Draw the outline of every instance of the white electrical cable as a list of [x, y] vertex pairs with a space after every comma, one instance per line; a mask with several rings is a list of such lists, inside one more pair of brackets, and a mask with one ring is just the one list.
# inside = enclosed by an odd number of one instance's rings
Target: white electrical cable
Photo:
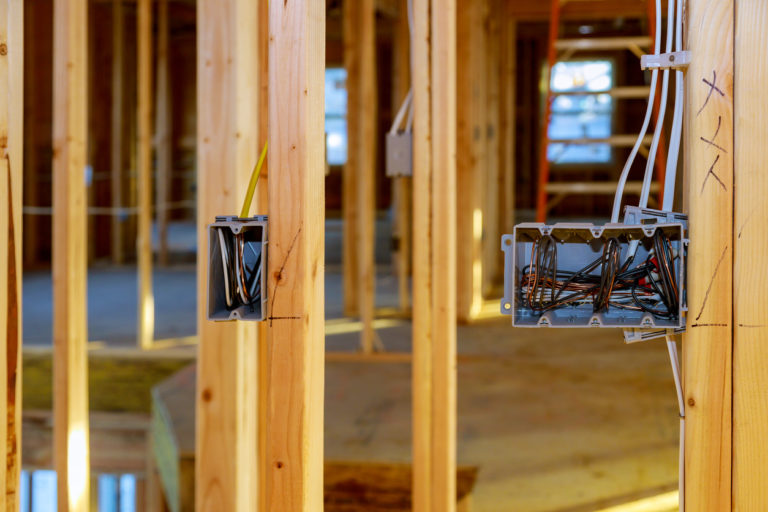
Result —
[[[647, 207], [655, 160], [661, 135], [663, 133], [664, 123], [668, 93], [669, 73], [669, 69], [663, 70], [662, 85], [662, 89], [660, 101], [660, 107], [654, 131], [654, 135], [649, 153], [645, 171], [639, 206], [643, 208]], [[665, 50], [668, 54], [672, 51], [673, 35], [674, 34], [675, 4], [674, 0], [668, 1], [667, 25], [667, 29]]]
[[[399, 110], [396, 116], [390, 129], [389, 134], [395, 134], [397, 133], [405, 115], [407, 110], [414, 110], [411, 108], [413, 92], [412, 89], [410, 89]], [[409, 119], [412, 119], [410, 115], [409, 114]]]
[[[646, 112], [641, 130], [621, 173], [617, 187], [612, 211], [611, 222], [614, 223], [618, 222], [620, 212], [622, 196], [631, 167], [642, 143], [649, 125], [656, 93], [658, 76], [658, 70], [653, 70], [651, 80], [650, 90]], [[661, 0], [656, 0], [655, 7], [656, 30], [654, 44], [654, 54], [659, 55], [661, 47]]]
[[675, 384], [679, 410], [680, 423], [679, 444], [679, 508], [680, 512], [684, 512], [684, 431], [685, 407], [681, 376], [680, 365], [677, 350], [677, 345], [672, 335], [667, 334], [666, 338], [667, 346]]
[[[681, 138], [685, 87], [684, 74], [682, 70], [676, 70], [675, 75], [675, 100], [672, 129], [671, 128], [670, 146], [666, 166], [666, 170], [662, 210], [671, 211], [673, 208], [675, 194], [676, 176]], [[675, 32], [675, 51], [683, 51], [682, 36], [682, 0], [677, 1], [677, 12]]]

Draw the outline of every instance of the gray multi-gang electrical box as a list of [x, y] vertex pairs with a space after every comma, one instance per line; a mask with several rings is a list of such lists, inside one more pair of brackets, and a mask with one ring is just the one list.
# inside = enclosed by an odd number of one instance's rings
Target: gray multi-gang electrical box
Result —
[[[502, 249], [505, 259], [504, 296], [501, 302], [501, 314], [512, 316], [512, 325], [520, 327], [608, 327], [630, 329], [681, 329], [685, 327], [686, 295], [687, 218], [680, 214], [627, 206], [624, 224], [608, 224], [600, 226], [586, 223], [561, 223], [550, 225], [539, 223], [526, 223], [515, 226], [514, 234], [502, 236]], [[619, 243], [621, 263], [627, 260], [631, 244], [637, 245], [634, 262], [642, 262], [649, 258], [653, 238], [658, 229], [666, 237], [675, 256], [673, 262], [675, 279], [679, 288], [678, 309], [668, 317], [660, 317], [646, 311], [609, 307], [595, 312], [592, 304], [585, 300], [543, 310], [531, 308], [525, 298], [523, 288], [524, 270], [530, 268], [533, 246], [537, 241], [550, 236], [556, 241], [557, 269], [564, 271], [575, 272], [586, 267], [600, 257], [608, 240], [615, 239]], [[590, 272], [590, 276], [599, 276], [601, 270], [599, 266]], [[634, 333], [635, 337], [640, 338], [643, 333]]]
[[260, 321], [265, 319], [267, 314], [267, 248], [268, 223], [267, 216], [256, 216], [249, 218], [242, 218], [231, 216], [217, 216], [215, 222], [208, 226], [208, 276], [207, 315], [209, 320], [218, 321], [243, 320], [250, 321]]
[[401, 131], [394, 133], [388, 133], [386, 136], [386, 175], [389, 177], [411, 177], [413, 173], [412, 168], [412, 132], [408, 131]]

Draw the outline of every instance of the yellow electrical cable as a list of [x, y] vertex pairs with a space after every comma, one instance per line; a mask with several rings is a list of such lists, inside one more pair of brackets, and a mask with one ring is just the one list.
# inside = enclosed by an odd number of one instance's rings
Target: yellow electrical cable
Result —
[[260, 156], [252, 172], [252, 173], [245, 199], [241, 212], [240, 217], [244, 218], [248, 217], [251, 206], [254, 193], [267, 152], [268, 142], [266, 140]]

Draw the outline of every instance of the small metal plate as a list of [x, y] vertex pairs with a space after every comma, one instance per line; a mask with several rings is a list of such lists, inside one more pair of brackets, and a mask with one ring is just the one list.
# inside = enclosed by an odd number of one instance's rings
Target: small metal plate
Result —
[[412, 170], [412, 132], [399, 132], [397, 133], [388, 133], [386, 137], [386, 175], [389, 177], [411, 177], [413, 173]]

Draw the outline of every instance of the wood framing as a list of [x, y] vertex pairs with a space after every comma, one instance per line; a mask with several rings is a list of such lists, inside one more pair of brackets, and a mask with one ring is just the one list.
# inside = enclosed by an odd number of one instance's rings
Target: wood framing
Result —
[[15, 0], [0, 3], [0, 147], [2, 151], [0, 169], [0, 206], [0, 284], [0, 331], [5, 342], [0, 353], [0, 391], [5, 398], [0, 403], [0, 414], [5, 416], [6, 420], [0, 427], [0, 436], [4, 441], [3, 445], [5, 464], [0, 466], [0, 484], [4, 490], [0, 495], [0, 508], [4, 510], [20, 510], [18, 490], [21, 465], [21, 337], [22, 241], [23, 116], [23, 0]]
[[168, 232], [169, 212], [168, 205], [170, 201], [169, 195], [172, 177], [172, 135], [171, 108], [172, 102], [170, 84], [169, 42], [170, 30], [168, 12], [168, 0], [158, 0], [157, 43], [156, 65], [157, 69], [156, 81], [155, 126], [156, 159], [157, 163], [155, 205], [158, 239], [158, 264], [164, 266], [168, 264]]
[[500, 83], [499, 156], [500, 178], [499, 218], [500, 228], [503, 233], [512, 233], [515, 222], [515, 154], [516, 108], [517, 32], [516, 27], [517, 23], [509, 11], [509, 7], [506, 3], [500, 12], [501, 17], [500, 40]]
[[[348, 99], [348, 163], [352, 161], [351, 172], [355, 172], [354, 189], [348, 188], [347, 192], [352, 191], [356, 206], [355, 230], [356, 272], [355, 282], [357, 291], [356, 296], [357, 311], [363, 324], [361, 335], [361, 347], [364, 352], [373, 352], [375, 332], [373, 328], [375, 301], [375, 261], [374, 257], [376, 200], [375, 193], [376, 167], [376, 130], [377, 122], [375, 10], [374, 0], [360, 0], [344, 3], [344, 24], [345, 62], [348, 78], [347, 87]], [[354, 153], [350, 161], [349, 156]]]
[[152, 168], [152, 125], [151, 121], [152, 105], [152, 12], [153, 4], [152, 0], [137, 0], [137, 118], [138, 134], [137, 147], [138, 151], [137, 158], [138, 215], [137, 236], [138, 295], [137, 312], [138, 318], [137, 341], [139, 348], [146, 349], [152, 346], [154, 334], [154, 302], [152, 276]]
[[693, 56], [687, 74], [685, 142], [686, 188], [690, 233], [688, 269], [688, 329], [683, 341], [684, 389], [686, 404], [685, 445], [685, 498], [687, 511], [731, 510], [731, 389], [732, 367], [732, 315], [733, 193], [734, 189], [733, 148], [733, 0], [688, 0], [688, 48]]
[[348, 92], [347, 100], [347, 117], [348, 121], [347, 142], [347, 159], [342, 171], [342, 270], [343, 304], [344, 315], [349, 317], [357, 316], [359, 312], [358, 301], [359, 286], [358, 279], [359, 258], [357, 237], [359, 233], [358, 220], [357, 182], [360, 171], [359, 152], [353, 150], [359, 143], [360, 130], [356, 129], [358, 114], [362, 108], [360, 104], [360, 95], [349, 93], [360, 89], [360, 67], [361, 63], [359, 39], [356, 35], [358, 29], [356, 25], [359, 9], [358, 2], [344, 2], [343, 7], [344, 66], [347, 73], [346, 86]]
[[457, 248], [457, 312], [459, 321], [468, 322], [478, 314], [482, 306], [482, 285], [483, 265], [482, 261], [485, 187], [487, 159], [486, 148], [486, 37], [485, 28], [487, 0], [457, 0], [458, 16], [458, 60], [463, 63], [462, 72], [458, 74], [457, 87], [458, 106], [457, 115], [457, 210], [457, 236], [460, 241]]
[[270, 2], [269, 105], [270, 172], [269, 189], [270, 233], [269, 237], [268, 304], [269, 385], [267, 436], [267, 511], [315, 512], [323, 509], [324, 305], [324, 117], [325, 3], [311, 0], [296, 0], [291, 2]]
[[486, 165], [484, 173], [482, 244], [482, 281], [481, 292], [483, 297], [489, 295], [501, 269], [502, 253], [499, 248], [501, 235], [498, 214], [500, 206], [499, 200], [500, 154], [501, 145], [500, 134], [500, 120], [501, 92], [500, 88], [501, 70], [500, 61], [501, 25], [505, 18], [503, 14], [504, 0], [487, 0], [487, 20], [485, 24], [486, 50], [485, 54], [486, 88], [486, 121], [482, 135], [485, 139], [486, 149]]
[[123, 4], [123, 0], [112, 0], [112, 75], [111, 130], [111, 166], [110, 175], [111, 205], [114, 210], [111, 216], [111, 257], [114, 264], [119, 265], [124, 262], [123, 231], [124, 224], [122, 216], [117, 214], [117, 210], [123, 208], [123, 181], [124, 131], [123, 127], [125, 123], [124, 108], [124, 86], [125, 76], [124, 71], [125, 37], [124, 32], [125, 20]]
[[87, 297], [86, 293], [87, 265], [86, 202], [85, 172], [87, 140], [87, 0], [54, 0], [54, 46], [53, 138], [53, 307], [54, 379], [54, 464], [57, 474], [57, 491], [58, 511], [75, 512], [88, 510], [89, 486], [89, 446], [87, 338]]
[[413, 506], [415, 511], [456, 511], [456, 283], [454, 279], [456, 271], [456, 100], [457, 76], [456, 61], [457, 13], [455, 0], [445, 0], [431, 6], [427, 0], [413, 2], [413, 30], [412, 71], [414, 79], [414, 237], [420, 241], [414, 246], [413, 373]]
[[198, 73], [198, 242], [201, 249], [198, 254], [198, 321], [199, 343], [198, 353], [196, 443], [196, 468], [195, 503], [198, 510], [252, 511], [258, 507], [258, 358], [257, 327], [253, 322], [214, 323], [206, 320], [207, 226], [218, 215], [238, 215], [251, 173], [260, 151], [257, 120], [259, 116], [258, 3], [247, 0], [201, 0], [197, 3]]
[[[768, 510], [768, 490], [764, 484], [768, 475], [768, 447], [765, 442], [765, 426], [768, 422], [768, 403], [765, 398], [768, 387], [768, 348], [764, 345], [768, 335], [768, 302], [763, 291], [768, 284], [768, 272], [765, 267], [768, 244], [764, 229], [768, 221], [768, 206], [765, 200], [768, 189], [768, 176], [765, 169], [766, 155], [765, 143], [768, 138], [768, 92], [765, 87], [768, 70], [765, 53], [768, 43], [765, 27], [768, 22], [768, 3], [758, 0], [737, 0], [735, 14], [735, 69], [732, 83], [726, 74], [718, 85], [730, 97], [729, 84], [733, 83], [734, 113], [734, 207], [733, 230], [734, 257], [733, 298], [733, 463], [732, 502], [734, 510]], [[721, 159], [730, 160], [730, 154], [724, 154]]]
[[[411, 228], [412, 218], [412, 178], [399, 177], [392, 180], [392, 190], [394, 215], [393, 238], [393, 262], [398, 285], [398, 304], [401, 312], [409, 312], [411, 305], [411, 296], [409, 279], [410, 275], [412, 244]], [[393, 113], [399, 109], [411, 86], [410, 77], [410, 36], [407, 13], [407, 0], [399, 0], [398, 9], [401, 14], [396, 18], [393, 42], [393, 78], [392, 97]]]

